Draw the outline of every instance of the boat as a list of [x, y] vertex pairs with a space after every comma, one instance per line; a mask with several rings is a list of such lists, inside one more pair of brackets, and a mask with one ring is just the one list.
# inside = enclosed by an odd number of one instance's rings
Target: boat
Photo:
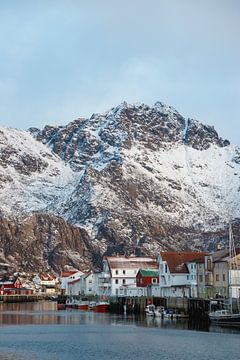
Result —
[[88, 305], [89, 309], [89, 310], [93, 310], [95, 307], [97, 303], [95, 301], [91, 301], [90, 303], [89, 301], [89, 307]]
[[89, 310], [89, 302], [88, 298], [82, 298], [78, 303], [77, 308], [80, 310], [85, 311]]
[[[229, 231], [229, 297], [229, 301], [227, 305], [227, 310], [226, 308], [222, 309], [216, 309], [215, 311], [211, 311], [211, 306], [212, 304], [216, 305], [217, 300], [210, 302], [210, 307], [209, 318], [212, 323], [217, 325], [234, 326], [240, 326], [240, 315], [239, 298], [239, 294], [236, 300], [237, 300], [237, 308], [238, 306], [237, 312], [233, 312], [233, 288], [234, 280], [240, 286], [240, 271], [237, 260], [237, 256], [235, 247], [234, 240], [231, 223], [230, 222]], [[225, 307], [226, 307], [226, 304], [217, 304]], [[238, 279], [236, 281], [236, 274]]]
[[96, 302], [95, 306], [93, 307], [93, 311], [96, 312], [101, 313], [105, 313], [109, 312], [110, 304], [108, 300], [99, 300], [101, 301]]
[[57, 310], [65, 310], [66, 308], [66, 304], [64, 303], [57, 303]]
[[66, 303], [66, 309], [78, 309], [78, 304], [79, 304], [78, 300], [71, 297], [69, 298], [67, 298]]
[[164, 307], [162, 306], [157, 306], [154, 311], [154, 316], [157, 317], [161, 317], [162, 319], [164, 311]]
[[221, 309], [223, 310], [218, 310], [209, 313], [209, 317], [211, 322], [216, 325], [225, 325], [236, 326], [240, 326], [240, 314], [238, 313], [230, 313], [232, 312], [226, 309]]
[[151, 304], [149, 305], [147, 305], [145, 309], [145, 312], [147, 316], [154, 316], [155, 314], [155, 305]]
[[167, 309], [163, 311], [163, 317], [169, 319], [175, 319], [177, 318], [177, 314], [173, 311], [175, 310], [169, 309]]

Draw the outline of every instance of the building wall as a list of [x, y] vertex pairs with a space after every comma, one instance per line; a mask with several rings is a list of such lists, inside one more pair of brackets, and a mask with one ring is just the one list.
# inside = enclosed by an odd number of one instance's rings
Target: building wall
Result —
[[142, 276], [140, 272], [137, 274], [136, 281], [136, 286], [139, 287], [146, 287], [153, 284], [159, 284], [159, 276], [153, 276], [155, 277], [149, 276]]

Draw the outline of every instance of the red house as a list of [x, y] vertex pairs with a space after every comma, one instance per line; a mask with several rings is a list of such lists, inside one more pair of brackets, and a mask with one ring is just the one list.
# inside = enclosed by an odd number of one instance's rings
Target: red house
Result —
[[20, 294], [22, 289], [22, 283], [19, 277], [15, 276], [7, 276], [5, 275], [4, 277], [0, 279], [0, 294], [3, 295]]
[[146, 287], [150, 285], [155, 285], [159, 284], [159, 273], [157, 270], [139, 269], [139, 270], [136, 276], [136, 283], [137, 287]]

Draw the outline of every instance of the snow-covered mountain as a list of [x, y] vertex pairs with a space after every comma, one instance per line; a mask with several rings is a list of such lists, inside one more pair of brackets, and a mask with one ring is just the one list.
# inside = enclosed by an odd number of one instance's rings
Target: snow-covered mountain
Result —
[[0, 205], [2, 216], [30, 216], [32, 212], [48, 213], [61, 218], [69, 224], [85, 229], [89, 237], [89, 251], [93, 253], [94, 259], [99, 259], [99, 255], [117, 253], [115, 252], [155, 254], [161, 249], [212, 249], [227, 241], [227, 226], [229, 221], [240, 218], [240, 152], [239, 148], [220, 138], [214, 128], [191, 119], [186, 120], [173, 108], [158, 102], [152, 107], [143, 104], [135, 105], [124, 103], [102, 114], [93, 114], [90, 119], [78, 119], [65, 126], [47, 126], [42, 130], [31, 128], [28, 133], [12, 129], [2, 128], [0, 134]]

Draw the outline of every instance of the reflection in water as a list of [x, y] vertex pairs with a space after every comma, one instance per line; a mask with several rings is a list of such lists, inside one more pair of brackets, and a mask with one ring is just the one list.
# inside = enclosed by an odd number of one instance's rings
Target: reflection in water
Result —
[[240, 329], [219, 327], [217, 326], [208, 326], [208, 324], [195, 324], [183, 319], [174, 320], [168, 319], [161, 319], [160, 317], [142, 316], [130, 314], [127, 315], [101, 314], [76, 310], [71, 310], [57, 311], [56, 302], [46, 301], [39, 301], [41, 302], [29, 303], [8, 303], [10, 304], [0, 303], [0, 325], [20, 325], [29, 324], [47, 325], [51, 324], [70, 325], [89, 325], [97, 323], [104, 325], [131, 325], [155, 328], [187, 330], [195, 330], [215, 332], [240, 333]]
[[210, 328], [208, 332], [189, 331], [189, 321], [163, 319], [143, 316], [125, 315], [100, 314], [91, 312], [82, 312], [77, 310], [63, 311], [56, 311], [56, 303], [50, 302], [38, 302], [40, 303], [10, 304], [0, 304], [0, 348], [0, 360], [97, 360], [101, 359], [108, 360], [143, 360], [147, 358], [153, 360], [184, 360], [208, 359], [215, 360], [226, 360], [226, 358], [239, 358], [239, 334], [223, 334], [214, 332], [238, 332], [233, 329]]

